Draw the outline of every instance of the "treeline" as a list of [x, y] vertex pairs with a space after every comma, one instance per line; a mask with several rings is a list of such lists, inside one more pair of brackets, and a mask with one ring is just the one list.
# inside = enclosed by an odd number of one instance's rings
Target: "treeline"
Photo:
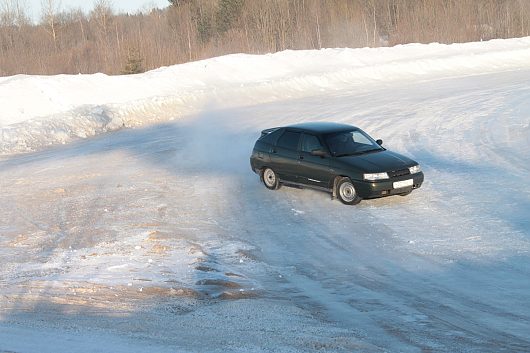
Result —
[[451, 43], [528, 36], [530, 27], [530, 0], [169, 0], [169, 7], [135, 15], [116, 14], [108, 0], [95, 1], [93, 10], [87, 14], [80, 10], [64, 10], [58, 6], [57, 0], [45, 0], [39, 24], [33, 24], [20, 0], [0, 0], [0, 77], [22, 73], [29, 74], [88, 73], [101, 72], [111, 74], [135, 73], [159, 67], [237, 52], [261, 54], [289, 49], [317, 49], [327, 47], [377, 47], [414, 42], [425, 43], [432, 42]]

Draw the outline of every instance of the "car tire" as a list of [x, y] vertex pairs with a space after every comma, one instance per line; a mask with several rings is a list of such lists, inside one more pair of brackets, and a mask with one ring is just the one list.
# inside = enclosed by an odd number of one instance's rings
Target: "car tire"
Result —
[[270, 168], [267, 167], [262, 170], [261, 174], [261, 178], [263, 182], [263, 183], [267, 188], [271, 190], [275, 190], [279, 189], [281, 185], [280, 182], [278, 175]]
[[339, 180], [336, 187], [336, 194], [339, 199], [343, 204], [350, 205], [355, 205], [359, 203], [362, 199], [357, 193], [354, 186], [352, 182], [349, 178], [344, 177]]

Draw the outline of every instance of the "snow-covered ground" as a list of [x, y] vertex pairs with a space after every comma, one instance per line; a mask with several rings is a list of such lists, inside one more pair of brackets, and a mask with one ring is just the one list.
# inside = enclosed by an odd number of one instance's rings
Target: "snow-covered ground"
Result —
[[128, 76], [83, 75], [35, 76], [20, 75], [0, 78], [0, 154], [38, 150], [43, 146], [66, 143], [73, 140], [123, 128], [170, 120], [213, 109], [243, 106], [318, 95], [324, 92], [347, 90], [355, 86], [357, 91], [368, 90], [398, 82], [500, 72], [527, 68], [530, 60], [530, 37], [517, 39], [447, 45], [433, 43], [428, 45], [411, 44], [387, 48], [369, 49], [326, 49], [318, 51], [288, 51], [267, 55], [232, 55], [155, 70], [144, 74]]
[[[409, 45], [392, 48], [287, 52], [264, 56], [235, 55], [157, 70], [133, 77], [75, 76], [0, 78], [0, 149], [0, 352], [96, 352], [100, 351], [209, 352], [311, 351], [366, 352], [530, 352], [530, 76], [530, 38], [455, 45]], [[410, 156], [422, 164], [427, 179], [422, 188], [408, 196], [366, 201], [348, 208], [321, 192], [284, 188], [274, 192], [267, 190], [250, 170], [248, 157], [261, 128], [314, 120], [352, 123], [384, 141], [387, 148]], [[110, 130], [120, 131], [83, 139]]]

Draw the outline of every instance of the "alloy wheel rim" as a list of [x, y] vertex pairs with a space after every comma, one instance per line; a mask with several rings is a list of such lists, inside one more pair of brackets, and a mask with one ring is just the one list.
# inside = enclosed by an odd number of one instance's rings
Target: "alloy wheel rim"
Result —
[[353, 184], [349, 182], [344, 182], [346, 183], [341, 184], [339, 191], [340, 195], [343, 200], [347, 202], [351, 202], [355, 199], [356, 193]]

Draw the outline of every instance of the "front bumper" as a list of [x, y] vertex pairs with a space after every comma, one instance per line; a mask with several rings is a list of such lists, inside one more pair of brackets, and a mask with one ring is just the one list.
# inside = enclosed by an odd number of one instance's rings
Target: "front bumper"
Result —
[[[413, 190], [421, 187], [424, 180], [424, 176], [423, 172], [418, 172], [420, 173], [406, 175], [386, 180], [376, 181], [353, 181], [358, 194], [361, 198], [366, 199], [382, 197], [409, 193]], [[393, 187], [393, 183], [397, 181], [402, 181], [412, 179], [414, 184], [412, 186], [395, 189]]]

